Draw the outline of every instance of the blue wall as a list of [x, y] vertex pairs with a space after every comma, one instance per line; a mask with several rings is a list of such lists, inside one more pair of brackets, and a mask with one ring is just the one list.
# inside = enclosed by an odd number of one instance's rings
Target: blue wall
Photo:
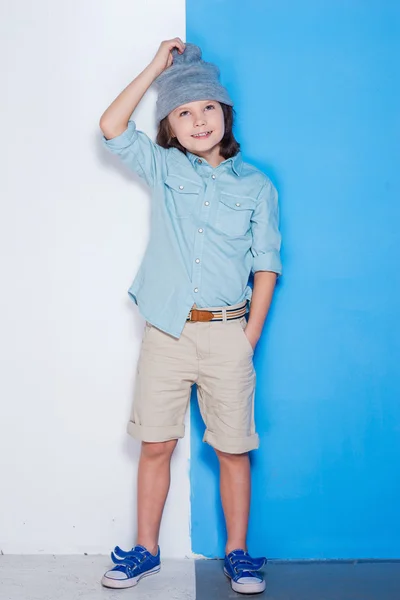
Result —
[[[269, 175], [280, 193], [284, 272], [254, 360], [257, 372], [256, 417], [262, 448], [253, 454], [253, 494], [249, 541], [250, 552], [276, 558], [400, 557], [400, 316], [400, 231], [400, 114], [400, 3], [393, 1], [246, 1], [187, 0], [187, 40], [201, 45], [205, 59], [219, 63], [223, 81], [233, 96], [237, 113], [236, 136], [241, 143], [244, 157]], [[223, 555], [225, 535], [218, 496], [217, 463], [211, 448], [201, 442], [204, 426], [193, 402], [191, 464], [193, 551], [210, 557]]]

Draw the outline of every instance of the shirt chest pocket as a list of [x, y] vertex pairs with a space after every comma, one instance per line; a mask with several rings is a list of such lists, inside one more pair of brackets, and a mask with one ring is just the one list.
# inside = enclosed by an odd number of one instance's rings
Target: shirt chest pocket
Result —
[[189, 217], [193, 212], [196, 206], [196, 202], [202, 187], [199, 183], [180, 177], [182, 176], [169, 174], [164, 181], [168, 199], [174, 215], [179, 218]]
[[216, 228], [229, 235], [236, 236], [242, 236], [246, 234], [250, 227], [251, 218], [256, 205], [256, 200], [250, 197], [238, 196], [225, 193], [220, 193], [216, 223]]

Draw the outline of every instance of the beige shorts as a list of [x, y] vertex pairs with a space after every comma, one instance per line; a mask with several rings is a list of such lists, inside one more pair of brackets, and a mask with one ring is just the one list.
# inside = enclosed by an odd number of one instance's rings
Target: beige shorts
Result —
[[190, 399], [192, 385], [196, 383], [199, 406], [206, 428], [203, 440], [216, 449], [228, 453], [240, 454], [258, 448], [259, 441], [254, 422], [254, 399], [256, 374], [253, 364], [253, 349], [244, 331], [247, 321], [243, 318], [233, 320], [201, 322], [187, 322], [179, 339], [175, 338], [146, 322], [137, 369], [135, 391], [128, 433], [138, 440], [156, 443], [184, 437], [184, 419]]

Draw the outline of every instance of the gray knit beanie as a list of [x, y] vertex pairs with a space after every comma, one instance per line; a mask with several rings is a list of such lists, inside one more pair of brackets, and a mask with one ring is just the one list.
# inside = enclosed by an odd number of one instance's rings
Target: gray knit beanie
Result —
[[186, 43], [184, 52], [180, 55], [177, 48], [172, 49], [173, 63], [155, 79], [155, 84], [158, 90], [158, 98], [156, 104], [156, 119], [158, 123], [178, 106], [189, 102], [208, 99], [218, 101], [233, 106], [227, 90], [219, 81], [220, 69], [214, 64], [202, 60], [202, 51], [196, 44]]

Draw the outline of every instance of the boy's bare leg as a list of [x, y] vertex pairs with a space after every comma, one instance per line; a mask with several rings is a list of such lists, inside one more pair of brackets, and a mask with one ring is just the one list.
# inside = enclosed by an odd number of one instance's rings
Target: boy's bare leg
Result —
[[225, 550], [227, 554], [235, 549], [242, 549], [247, 550], [247, 533], [250, 505], [251, 480], [250, 479], [250, 463], [248, 453], [242, 454], [230, 454], [222, 452], [216, 450], [220, 465], [220, 491], [227, 531], [227, 541]]
[[170, 486], [170, 463], [172, 454], [177, 444], [177, 440], [169, 440], [171, 441], [154, 443], [142, 442], [142, 447], [138, 470], [137, 511], [138, 534], [136, 543], [142, 545], [153, 554], [157, 554], [160, 525], [164, 507]]

